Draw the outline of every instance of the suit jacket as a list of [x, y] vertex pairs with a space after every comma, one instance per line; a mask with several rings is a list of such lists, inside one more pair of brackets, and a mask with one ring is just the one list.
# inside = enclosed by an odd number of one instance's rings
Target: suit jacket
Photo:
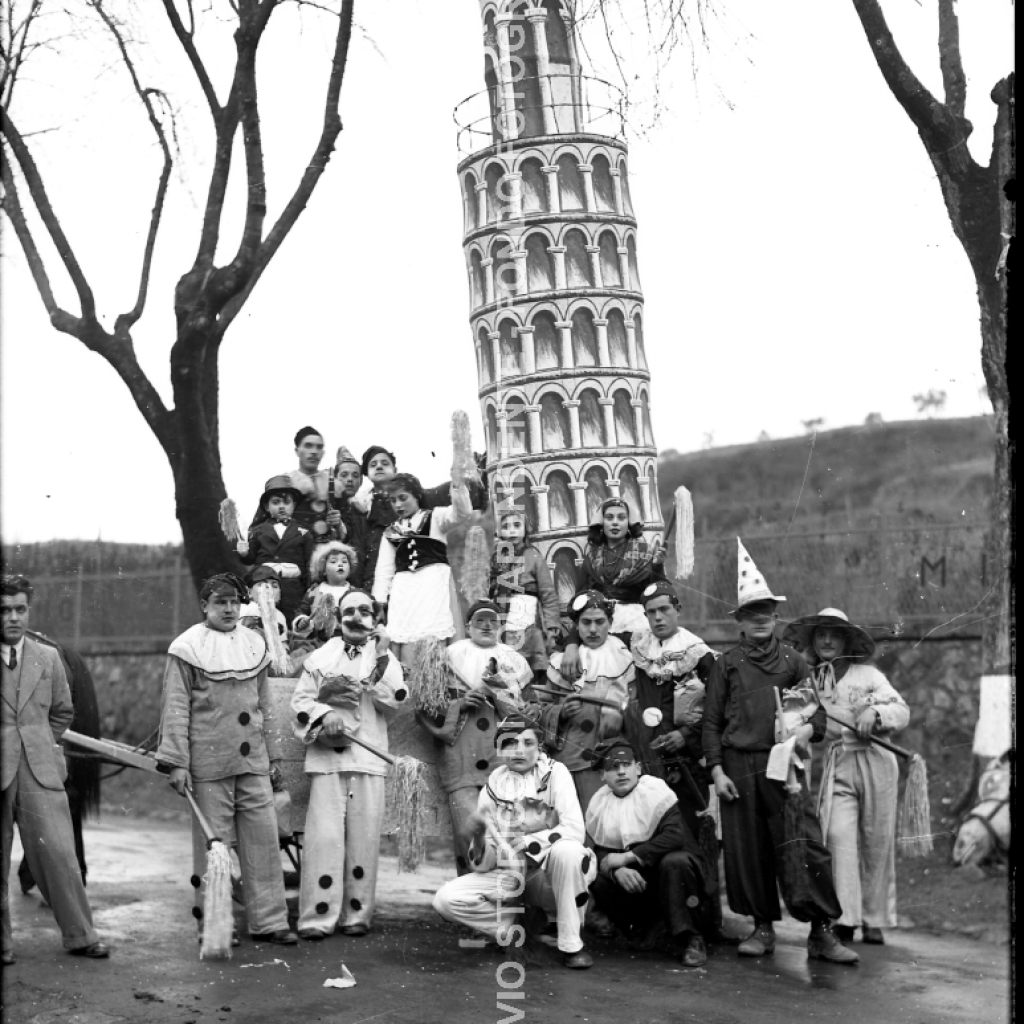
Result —
[[58, 651], [25, 637], [22, 659], [18, 669], [13, 672], [4, 665], [2, 669], [2, 693], [0, 707], [0, 789], [5, 789], [13, 782], [23, 755], [36, 779], [43, 788], [62, 790], [67, 773], [62, 750], [59, 745], [60, 738], [71, 723], [74, 713], [68, 681]]
[[272, 522], [268, 521], [256, 527], [248, 536], [249, 553], [241, 559], [244, 563], [257, 565], [276, 562], [297, 564], [300, 569], [303, 586], [307, 586], [310, 559], [316, 542], [314, 534], [299, 525], [293, 519], [287, 523], [284, 534], [279, 538]]

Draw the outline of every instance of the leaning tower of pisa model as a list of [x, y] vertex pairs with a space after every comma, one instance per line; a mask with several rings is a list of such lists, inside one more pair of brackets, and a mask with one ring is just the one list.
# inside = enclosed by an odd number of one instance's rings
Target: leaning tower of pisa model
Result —
[[589, 522], [602, 501], [618, 494], [641, 516], [648, 541], [662, 529], [656, 482], [656, 451], [649, 413], [650, 379], [644, 350], [643, 301], [637, 267], [636, 222], [629, 195], [627, 147], [623, 139], [622, 98], [612, 86], [580, 74], [571, 7], [565, 0], [481, 0], [487, 88], [456, 108], [461, 158], [458, 169], [465, 215], [464, 249], [470, 285], [470, 314], [493, 500], [497, 512], [514, 505], [525, 512], [534, 541], [552, 567], [562, 603], [572, 594]]

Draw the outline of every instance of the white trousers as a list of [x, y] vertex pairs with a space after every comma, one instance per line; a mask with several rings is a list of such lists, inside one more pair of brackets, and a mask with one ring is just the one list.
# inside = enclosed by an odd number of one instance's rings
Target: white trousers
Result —
[[895, 927], [897, 922], [894, 848], [896, 824], [899, 771], [895, 755], [874, 745], [864, 750], [837, 750], [826, 841], [832, 856], [835, 887], [843, 912], [838, 924], [846, 926]]
[[304, 841], [301, 879], [299, 929], [315, 929], [329, 934], [339, 925], [370, 924], [374, 912], [381, 828], [385, 809], [385, 777], [357, 772], [312, 775]]
[[[552, 846], [542, 869], [534, 869], [528, 874], [523, 895], [524, 902], [557, 914], [558, 949], [567, 953], [575, 953], [584, 946], [580, 937], [590, 884], [597, 876], [597, 863], [593, 852], [574, 839], [561, 839]], [[495, 941], [507, 940], [511, 926], [521, 923], [522, 912], [516, 910], [522, 901], [516, 897], [522, 888], [522, 881], [515, 871], [500, 868], [486, 872], [466, 874], [448, 882], [437, 892], [433, 901], [434, 909], [447, 920], [473, 928]]]

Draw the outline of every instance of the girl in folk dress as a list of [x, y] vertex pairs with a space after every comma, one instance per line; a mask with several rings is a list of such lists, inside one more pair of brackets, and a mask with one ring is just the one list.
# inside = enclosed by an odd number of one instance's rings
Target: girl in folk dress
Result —
[[823, 704], [851, 722], [851, 728], [829, 719], [826, 736], [828, 748], [817, 804], [821, 830], [832, 855], [835, 883], [843, 913], [833, 930], [842, 942], [851, 941], [855, 927], [861, 927], [864, 943], [883, 944], [883, 929], [897, 924], [894, 850], [899, 772], [896, 755], [869, 741], [872, 734], [886, 737], [909, 724], [909, 707], [878, 669], [865, 663], [875, 650], [875, 642], [864, 629], [850, 623], [842, 610], [828, 608], [816, 615], [795, 620], [785, 630], [784, 639], [803, 651], [812, 665], [817, 689]]
[[385, 531], [378, 556], [373, 587], [373, 598], [388, 606], [388, 629], [400, 657], [401, 645], [429, 638], [445, 640], [455, 635], [456, 630], [452, 607], [452, 576], [447, 557], [446, 533], [456, 524], [469, 518], [472, 512], [469, 491], [465, 484], [451, 485], [452, 506], [423, 509], [424, 492], [419, 480], [410, 474], [397, 474], [387, 482], [386, 487], [397, 521]]

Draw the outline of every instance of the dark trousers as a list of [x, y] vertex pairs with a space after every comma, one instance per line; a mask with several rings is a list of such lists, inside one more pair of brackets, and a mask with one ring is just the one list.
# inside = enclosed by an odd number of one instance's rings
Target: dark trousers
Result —
[[[723, 770], [736, 786], [740, 798], [720, 801], [725, 861], [725, 871], [729, 905], [734, 912], [763, 921], [781, 920], [778, 889], [794, 919], [805, 922], [838, 919], [842, 912], [833, 883], [831, 857], [821, 838], [820, 827], [804, 780], [800, 794], [787, 794], [783, 783], [766, 779], [768, 752], [742, 752], [725, 747], [723, 751]], [[790, 809], [799, 826], [798, 838], [786, 826], [786, 799], [799, 802]]]
[[[623, 932], [632, 927], [648, 928], [663, 919], [673, 938], [688, 933], [703, 933], [707, 927], [704, 877], [699, 860], [691, 854], [678, 850], [666, 854], [657, 866], [638, 869], [648, 885], [643, 893], [630, 894], [614, 881], [600, 873], [589, 889], [598, 906]], [[696, 903], [691, 907], [689, 902], [692, 898]]]

